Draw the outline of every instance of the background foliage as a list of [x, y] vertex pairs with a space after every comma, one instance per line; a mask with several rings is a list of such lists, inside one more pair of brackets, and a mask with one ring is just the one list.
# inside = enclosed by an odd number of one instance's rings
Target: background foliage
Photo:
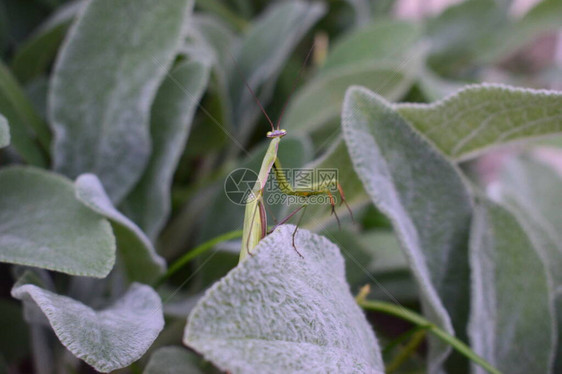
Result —
[[[339, 372], [343, 373], [422, 372], [477, 373], [495, 369], [507, 373], [553, 373], [562, 371], [562, 277], [562, 137], [562, 40], [559, 35], [562, 1], [542, 0], [522, 14], [515, 14], [513, 1], [467, 0], [433, 14], [420, 7], [417, 20], [396, 16], [407, 1], [349, 1], [135, 0], [3, 0], [0, 9], [0, 372], [75, 373], [100, 372], [167, 373]], [[245, 84], [253, 88], [273, 120], [289, 131], [278, 151], [284, 167], [335, 167], [356, 220], [339, 207], [340, 229], [327, 206], [309, 206], [295, 239], [303, 259], [291, 247], [293, 226], [285, 225], [259, 243], [254, 256], [237, 265], [244, 208], [230, 203], [222, 187], [228, 172], [240, 167], [258, 169], [265, 151], [267, 124]], [[289, 207], [272, 204], [269, 216], [282, 217]], [[366, 283], [372, 292], [353, 299]]]

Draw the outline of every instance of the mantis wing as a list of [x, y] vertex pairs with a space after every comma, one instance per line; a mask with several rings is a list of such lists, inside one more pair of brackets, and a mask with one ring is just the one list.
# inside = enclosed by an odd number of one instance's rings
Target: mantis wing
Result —
[[241, 252], [240, 253], [240, 262], [244, 259], [266, 234], [267, 230], [267, 218], [263, 202], [263, 191], [267, 182], [268, 177], [275, 161], [277, 157], [278, 146], [281, 138], [272, 138], [263, 160], [258, 176], [257, 180], [246, 204], [243, 231]]

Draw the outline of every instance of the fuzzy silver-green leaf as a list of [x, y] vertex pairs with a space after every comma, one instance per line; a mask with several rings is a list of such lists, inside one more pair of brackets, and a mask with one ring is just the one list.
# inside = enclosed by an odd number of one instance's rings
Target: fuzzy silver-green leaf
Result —
[[128, 193], [141, 176], [150, 155], [149, 117], [151, 105], [157, 90], [182, 41], [184, 20], [190, 8], [188, 0], [124, 0], [117, 2], [110, 0], [94, 0], [87, 3], [72, 26], [59, 52], [52, 76], [48, 101], [49, 117], [55, 136], [53, 152], [55, 170], [72, 178], [89, 171], [98, 175], [112, 200], [117, 203]]
[[157, 254], [150, 240], [137, 225], [125, 216], [114, 207], [104, 190], [99, 179], [94, 174], [84, 174], [77, 178], [75, 185], [77, 199], [85, 205], [94, 211], [110, 220], [112, 223], [117, 241], [118, 252], [122, 261], [127, 277], [130, 281], [137, 281], [145, 283], [150, 283], [156, 280], [165, 270], [166, 265], [164, 259]]
[[363, 313], [356, 303], [345, 280], [344, 262], [338, 248], [325, 238], [301, 229], [296, 233], [295, 244], [303, 258], [299, 256], [292, 245], [293, 225], [283, 225], [260, 242], [254, 250], [254, 256], [250, 256], [212, 287], [199, 302], [190, 315], [184, 337], [184, 343], [202, 354], [222, 370], [227, 370], [234, 374], [247, 373], [331, 372], [344, 373], [383, 373], [384, 369], [378, 343]]
[[[453, 327], [460, 338], [466, 339], [464, 332], [468, 312], [469, 278], [467, 238], [472, 209], [470, 197], [458, 171], [449, 161], [416, 133], [404, 119], [380, 96], [364, 88], [352, 87], [347, 91], [342, 114], [342, 127], [344, 137], [353, 166], [371, 200], [391, 221], [407, 257], [412, 272], [418, 284], [424, 313], [430, 320], [448, 332], [453, 334]], [[430, 338], [428, 372], [436, 372], [450, 351], [450, 347], [442, 342]]]
[[17, 283], [12, 290], [12, 296], [27, 302], [32, 302], [37, 305], [47, 318], [56, 335], [64, 346], [76, 356], [86, 362], [100, 372], [108, 372], [128, 366], [142, 356], [154, 341], [164, 326], [161, 300], [156, 292], [148, 286], [136, 283], [132, 284], [127, 293], [110, 306], [102, 310], [97, 311], [73, 299], [49, 291], [32, 284]]
[[468, 86], [442, 100], [429, 104], [396, 104], [395, 109], [419, 131], [428, 138], [444, 153], [457, 160], [472, 158], [490, 148], [511, 142], [528, 138], [548, 135], [562, 132], [562, 92], [519, 88], [495, 84], [481, 84]]
[[72, 182], [62, 176], [46, 171], [29, 167], [13, 167], [0, 170], [0, 261], [36, 267], [77, 275], [103, 278], [109, 273], [115, 262], [115, 239], [108, 221], [101, 216], [82, 205], [75, 197], [75, 192]]

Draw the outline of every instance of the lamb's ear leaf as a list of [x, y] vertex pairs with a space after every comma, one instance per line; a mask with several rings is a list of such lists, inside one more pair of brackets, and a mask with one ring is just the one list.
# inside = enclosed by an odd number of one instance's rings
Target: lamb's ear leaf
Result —
[[95, 212], [109, 219], [112, 225], [117, 241], [117, 246], [119, 258], [122, 262], [127, 278], [131, 281], [137, 281], [149, 284], [157, 279], [165, 270], [166, 265], [164, 259], [157, 254], [151, 242], [138, 226], [115, 208], [103, 188], [99, 179], [94, 174], [83, 174], [77, 178], [75, 183], [76, 193], [76, 198], [86, 206]]
[[[412, 22], [388, 19], [383, 18], [363, 27], [357, 29], [335, 42], [328, 55], [325, 62], [321, 67], [319, 74], [324, 74], [332, 69], [346, 66], [362, 64], [368, 62], [373, 63], [385, 61], [397, 61], [400, 63], [406, 63], [405, 59], [421, 36], [421, 28]], [[369, 48], [364, 47], [369, 44]]]
[[15, 363], [29, 356], [31, 350], [30, 339], [29, 335], [30, 331], [29, 327], [23, 317], [23, 309], [15, 299], [3, 298], [0, 302], [0, 312], [2, 316], [2, 320], [0, 320], [0, 350], [8, 364]]
[[[560, 271], [562, 265], [562, 178], [549, 166], [526, 156], [511, 160], [502, 171], [500, 180], [496, 190], [502, 203], [508, 207], [521, 223], [530, 239], [545, 261], [553, 284], [551, 296], [555, 304], [559, 340], [562, 335], [562, 275]], [[560, 372], [562, 368], [562, 345], [558, 344], [553, 372]]]
[[491, 64], [496, 63], [516, 53], [535, 39], [548, 32], [559, 29], [560, 23], [559, 19], [562, 12], [562, 2], [555, 0], [541, 0], [522, 17], [512, 20], [508, 26], [497, 30], [489, 43], [489, 48], [481, 48], [474, 56], [477, 63], [482, 64]]
[[188, 61], [180, 64], [171, 71], [159, 89], [152, 107], [151, 116], [151, 124], [152, 152], [146, 170], [138, 183], [122, 204], [123, 211], [136, 222], [150, 238], [154, 241], [167, 219], [170, 211], [171, 199], [170, 193], [173, 175], [189, 134], [195, 110], [207, 84], [209, 73], [209, 67], [201, 63]]
[[[351, 85], [360, 84], [378, 93], [391, 101], [399, 99], [410, 89], [417, 75], [425, 48], [417, 43], [421, 35], [420, 28], [410, 22], [382, 19], [351, 33], [335, 43], [324, 64], [313, 79], [297, 92], [287, 110], [282, 126], [290, 131], [313, 132], [337, 120], [339, 115], [346, 89]], [[364, 48], [365, 44], [372, 47]]]
[[77, 275], [103, 278], [110, 272], [115, 262], [115, 239], [109, 224], [104, 218], [85, 207], [75, 198], [75, 192], [72, 182], [64, 177], [44, 170], [27, 167], [13, 167], [0, 170], [0, 237], [0, 261], [36, 267]]
[[56, 56], [57, 52], [72, 21], [80, 10], [86, 3], [87, 1], [79, 0], [66, 3], [58, 8], [53, 13], [47, 20], [37, 27], [32, 34], [22, 45], [18, 47], [14, 55], [11, 65], [13, 71], [18, 80], [24, 84], [32, 80], [42, 73], [46, 71]]
[[440, 75], [452, 77], [461, 75], [474, 66], [479, 55], [499, 48], [497, 38], [489, 36], [505, 32], [509, 26], [508, 14], [498, 1], [491, 0], [473, 0], [459, 3], [449, 7], [436, 17], [427, 21], [426, 28], [426, 34], [431, 46], [428, 61], [429, 65]]
[[149, 129], [149, 116], [152, 102], [159, 86], [182, 43], [184, 32], [184, 24], [193, 3], [188, 0], [125, 0], [116, 2], [109, 0], [88, 1], [71, 27], [59, 52], [52, 76], [48, 101], [49, 119], [55, 133], [55, 140], [53, 150], [54, 166], [56, 170], [72, 178], [86, 172], [92, 172], [99, 176], [113, 202], [120, 202], [138, 181], [147, 164], [151, 149]]
[[245, 82], [258, 93], [262, 102], [267, 103], [273, 92], [277, 78], [281, 71], [292, 50], [307, 32], [326, 12], [326, 7], [321, 2], [308, 2], [299, 0], [274, 3], [257, 19], [252, 27], [241, 41], [239, 49], [234, 53], [237, 67], [233, 67], [229, 76], [229, 89], [232, 102], [233, 118], [233, 123], [240, 126], [241, 138], [246, 139], [260, 111], [246, 87]]
[[161, 301], [157, 293], [149, 286], [133, 283], [127, 292], [112, 305], [100, 311], [95, 311], [89, 307], [71, 298], [57, 294], [22, 280], [16, 284], [12, 290], [12, 296], [25, 302], [33, 302], [43, 312], [61, 343], [73, 354], [101, 372], [109, 372], [129, 365], [140, 358], [152, 344], [164, 326], [164, 322]]
[[433, 142], [440, 150], [453, 159], [460, 160], [472, 158], [486, 150], [510, 142], [527, 138], [562, 133], [562, 92], [518, 88], [495, 84], [468, 85], [454, 94], [431, 104], [396, 104], [395, 109], [419, 131]]
[[312, 80], [298, 92], [288, 109], [282, 125], [290, 131], [312, 132], [337, 119], [340, 114], [342, 104], [347, 88], [351, 85], [361, 84], [370, 89], [391, 100], [397, 100], [405, 94], [414, 82], [417, 69], [417, 61], [410, 61], [402, 66], [391, 62], [373, 63], [333, 69], [317, 78]]
[[22, 158], [26, 162], [31, 165], [46, 168], [48, 165], [47, 157], [43, 149], [39, 146], [39, 141], [45, 149], [49, 146], [50, 138], [50, 133], [46, 123], [44, 123], [25, 94], [22, 88], [17, 81], [8, 68], [0, 60], [0, 113], [9, 121], [11, 140], [11, 146]]
[[6, 146], [10, 144], [10, 134], [9, 125], [7, 120], [1, 113], [0, 116], [0, 148], [6, 147]]
[[292, 246], [294, 225], [283, 225], [260, 242], [254, 250], [254, 255], [248, 257], [207, 292], [190, 314], [184, 336], [184, 343], [199, 352], [222, 370], [227, 370], [232, 373], [269, 372], [273, 366], [279, 372], [345, 372], [384, 373], [384, 367], [376, 338], [363, 313], [356, 303], [345, 280], [344, 262], [338, 248], [325, 238], [302, 229], [298, 230], [295, 239], [295, 245], [302, 258]]
[[[550, 294], [551, 283], [544, 264], [531, 239], [515, 217], [507, 209], [481, 198], [475, 209], [470, 242], [470, 257], [472, 286], [471, 309], [469, 332], [472, 349], [488, 361], [502, 372], [551, 373], [556, 339], [554, 308]], [[474, 373], [484, 373], [484, 369], [474, 366]]]
[[[390, 218], [408, 260], [410, 268], [419, 286], [423, 310], [428, 319], [450, 333], [454, 330], [459, 337], [466, 340], [465, 328], [468, 316], [469, 281], [468, 253], [467, 242], [472, 209], [470, 196], [457, 169], [445, 157], [419, 136], [388, 102], [378, 95], [362, 87], [352, 87], [347, 91], [342, 114], [342, 129], [352, 164], [368, 195], [379, 210]], [[430, 372], [437, 370], [450, 351], [449, 345], [431, 338], [428, 363]]]
[[200, 358], [196, 355], [183, 347], [175, 346], [168, 346], [157, 349], [152, 355], [142, 374], [204, 374], [203, 370], [200, 369], [198, 365]]
[[496, 63], [515, 53], [534, 39], [546, 32], [558, 30], [560, 23], [560, 15], [562, 11], [562, 4], [557, 0], [544, 0], [540, 1], [522, 17], [509, 17], [505, 5], [511, 3], [489, 0], [474, 0], [461, 2], [448, 8], [438, 16], [427, 22], [426, 33], [431, 45], [429, 64], [440, 74], [452, 77], [464, 74], [478, 66]]

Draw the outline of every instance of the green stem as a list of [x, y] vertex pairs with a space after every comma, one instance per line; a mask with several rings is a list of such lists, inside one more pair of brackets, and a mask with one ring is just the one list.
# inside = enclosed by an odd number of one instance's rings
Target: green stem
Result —
[[397, 370], [415, 351], [425, 336], [426, 332], [425, 330], [419, 330], [414, 333], [412, 338], [405, 347], [404, 347], [390, 364], [386, 366], [386, 373], [389, 374]]
[[405, 341], [421, 330], [424, 330], [428, 327], [424, 326], [421, 326], [415, 325], [412, 329], [402, 334], [387, 344], [382, 351], [383, 355], [388, 353], [392, 351], [397, 346]]
[[478, 355], [469, 347], [464, 343], [441, 329], [420, 315], [404, 308], [391, 303], [378, 301], [363, 300], [359, 299], [358, 304], [365, 309], [392, 315], [411, 322], [417, 325], [426, 327], [431, 332], [454, 348], [459, 352], [483, 368], [490, 373], [495, 374], [501, 374], [500, 372], [484, 359]]
[[223, 234], [205, 242], [188, 252], [178, 259], [169, 267], [167, 272], [155, 283], [154, 287], [158, 287], [165, 281], [193, 259], [198, 256], [211, 249], [218, 244], [225, 241], [234, 239], [242, 236], [242, 230], [236, 230]]

